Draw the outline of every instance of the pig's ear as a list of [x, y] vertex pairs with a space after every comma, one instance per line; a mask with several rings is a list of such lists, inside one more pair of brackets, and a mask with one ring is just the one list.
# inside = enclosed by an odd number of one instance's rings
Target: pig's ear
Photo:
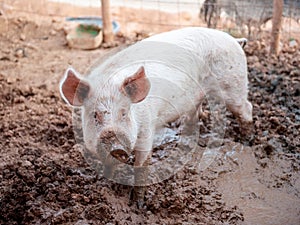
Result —
[[76, 73], [74, 69], [70, 68], [68, 68], [65, 73], [64, 77], [61, 82], [60, 85], [60, 91], [61, 95], [65, 101], [69, 104], [73, 106], [82, 106], [83, 104], [84, 99], [88, 96], [90, 89], [90, 88], [89, 84], [85, 81], [78, 75]]
[[145, 74], [145, 70], [143, 66], [139, 68], [139, 69], [136, 73], [131, 76], [127, 78], [126, 78], [121, 87], [121, 89], [122, 93], [129, 97], [133, 103], [137, 103], [145, 99], [149, 92], [151, 86], [149, 81]]

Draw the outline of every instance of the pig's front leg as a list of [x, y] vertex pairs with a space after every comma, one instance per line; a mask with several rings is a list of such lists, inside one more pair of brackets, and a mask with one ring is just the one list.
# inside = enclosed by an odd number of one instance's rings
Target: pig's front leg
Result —
[[142, 208], [144, 204], [144, 200], [146, 191], [147, 189], [145, 184], [149, 184], [149, 180], [148, 179], [149, 175], [149, 171], [148, 167], [151, 161], [152, 150], [153, 138], [153, 132], [149, 132], [149, 129], [147, 135], [145, 132], [141, 133], [139, 138], [138, 139], [134, 149], [135, 159], [134, 165], [135, 175], [134, 180], [135, 178], [135, 186], [133, 190], [133, 199], [137, 204], [138, 208]]
[[135, 169], [134, 167], [135, 173], [135, 178], [134, 176], [135, 182], [135, 186], [133, 190], [133, 200], [137, 203], [137, 207], [139, 208], [143, 208], [144, 204], [146, 191], [147, 191], [147, 187], [145, 186], [148, 182], [147, 183], [149, 173], [148, 168], [149, 163], [150, 165], [151, 157], [151, 151], [149, 152], [135, 151], [135, 155], [136, 159], [142, 159], [146, 158], [146, 159], [142, 165], [137, 166], [135, 162]]

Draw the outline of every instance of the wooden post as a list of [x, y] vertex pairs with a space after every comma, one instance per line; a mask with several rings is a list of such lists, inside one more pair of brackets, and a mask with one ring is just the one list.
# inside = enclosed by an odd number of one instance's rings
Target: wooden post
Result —
[[272, 26], [272, 30], [270, 48], [270, 53], [273, 54], [278, 55], [280, 51], [279, 45], [280, 41], [281, 26], [282, 22], [283, 4], [283, 0], [273, 0], [273, 11]]
[[111, 43], [114, 41], [114, 37], [113, 32], [112, 23], [110, 11], [110, 0], [101, 0], [102, 17], [103, 25], [103, 39], [105, 43]]

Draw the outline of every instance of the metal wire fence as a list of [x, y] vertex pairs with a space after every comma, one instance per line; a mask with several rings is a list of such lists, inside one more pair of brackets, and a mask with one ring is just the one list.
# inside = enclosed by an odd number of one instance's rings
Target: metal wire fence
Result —
[[[241, 35], [256, 38], [259, 33], [268, 32], [271, 30], [272, 4], [273, 0], [255, 0], [251, 1], [241, 0], [238, 1], [228, 0], [132, 0], [111, 0], [111, 10], [113, 19], [121, 23], [121, 32], [144, 31], [150, 33], [175, 28], [187, 26], [206, 26], [229, 31], [237, 36]], [[16, 0], [2, 0], [0, 7], [2, 14], [7, 14], [17, 12], [59, 17], [78, 16], [101, 16], [101, 0], [24, 0], [20, 1]], [[284, 17], [282, 29], [283, 36], [292, 37], [300, 36], [300, 26], [299, 22], [300, 16], [300, 0], [284, 0]]]

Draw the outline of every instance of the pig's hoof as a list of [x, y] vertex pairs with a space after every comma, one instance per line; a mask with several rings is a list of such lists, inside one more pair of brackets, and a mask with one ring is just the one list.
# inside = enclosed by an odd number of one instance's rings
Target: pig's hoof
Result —
[[135, 204], [136, 204], [136, 205], [138, 209], [142, 209], [146, 208], [144, 198], [145, 194], [144, 196], [143, 188], [139, 187], [140, 188], [135, 187], [134, 189], [133, 187], [130, 193], [130, 198], [131, 204], [129, 205]]

